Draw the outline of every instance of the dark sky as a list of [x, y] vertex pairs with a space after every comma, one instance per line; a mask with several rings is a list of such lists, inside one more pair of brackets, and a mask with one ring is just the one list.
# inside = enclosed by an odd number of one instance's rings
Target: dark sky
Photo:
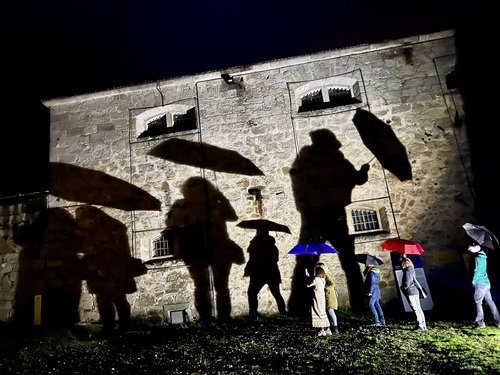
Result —
[[155, 0], [148, 1], [64, 0], [30, 1], [10, 3], [3, 12], [5, 22], [3, 63], [7, 116], [3, 116], [1, 150], [2, 172], [0, 183], [0, 197], [47, 190], [49, 112], [41, 104], [41, 100], [101, 90], [288, 57], [355, 45], [456, 28], [469, 21], [474, 11], [465, 7], [466, 0], [382, 1], [365, 0], [327, 1], [311, 0], [304, 2], [258, 0], [253, 2], [203, 1], [198, 2]]

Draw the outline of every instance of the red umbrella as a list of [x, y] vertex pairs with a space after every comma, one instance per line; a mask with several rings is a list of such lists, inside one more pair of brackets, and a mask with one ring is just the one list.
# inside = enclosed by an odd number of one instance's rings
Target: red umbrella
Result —
[[402, 254], [413, 254], [420, 255], [425, 251], [419, 243], [414, 241], [397, 238], [392, 238], [383, 242], [380, 246], [385, 250], [391, 251], [398, 252]]

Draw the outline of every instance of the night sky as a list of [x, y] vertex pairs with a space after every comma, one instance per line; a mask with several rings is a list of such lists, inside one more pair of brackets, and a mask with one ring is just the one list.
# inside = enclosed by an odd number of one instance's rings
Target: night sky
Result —
[[478, 11], [465, 7], [466, 0], [442, 0], [409, 2], [357, 0], [343, 1], [324, 1], [310, 0], [306, 2], [274, 1], [235, 2], [137, 1], [56, 0], [44, 2], [30, 0], [23, 2], [10, 2], [4, 11], [4, 26], [3, 81], [8, 83], [3, 97], [7, 97], [7, 117], [3, 116], [1, 145], [2, 175], [0, 186], [0, 198], [47, 190], [49, 115], [41, 100], [102, 90], [232, 67], [390, 39], [457, 28], [472, 21]]

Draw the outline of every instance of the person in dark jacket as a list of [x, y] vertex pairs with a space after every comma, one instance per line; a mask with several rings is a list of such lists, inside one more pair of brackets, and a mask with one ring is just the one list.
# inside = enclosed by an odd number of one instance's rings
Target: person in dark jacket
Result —
[[416, 316], [417, 324], [418, 325], [416, 331], [426, 331], [426, 321], [424, 313], [421, 307], [420, 300], [419, 284], [416, 278], [415, 270], [412, 260], [405, 256], [402, 256], [400, 260], [401, 266], [403, 273], [401, 285], [401, 290], [403, 294], [407, 297], [409, 304]]
[[380, 293], [379, 284], [378, 286], [380, 269], [373, 265], [367, 265], [363, 273], [365, 281], [366, 294], [368, 297], [368, 304], [373, 316], [373, 326], [380, 326], [385, 324], [385, 317], [382, 309], [380, 303], [381, 294]]
[[474, 259], [474, 272], [472, 282], [474, 290], [474, 299], [476, 307], [475, 329], [480, 329], [485, 328], [484, 314], [483, 307], [483, 301], [487, 304], [491, 311], [496, 326], [500, 329], [500, 315], [491, 294], [491, 285], [487, 273], [487, 255], [479, 244], [474, 243], [468, 247], [468, 250], [472, 255]]

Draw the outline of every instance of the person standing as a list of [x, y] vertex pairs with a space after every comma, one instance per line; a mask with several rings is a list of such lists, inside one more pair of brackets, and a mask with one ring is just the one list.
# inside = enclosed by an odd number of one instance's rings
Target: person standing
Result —
[[335, 311], [338, 307], [338, 301], [336, 293], [335, 288], [336, 283], [330, 273], [328, 268], [325, 263], [321, 262], [317, 262], [317, 267], [321, 267], [325, 272], [325, 280], [326, 284], [325, 289], [326, 309], [331, 326], [331, 330], [335, 333], [339, 333], [337, 317]]
[[500, 315], [491, 294], [491, 285], [487, 273], [487, 256], [481, 246], [473, 242], [468, 248], [468, 250], [472, 255], [474, 259], [474, 270], [472, 282], [474, 293], [474, 300], [476, 308], [475, 329], [481, 329], [487, 327], [484, 320], [483, 301], [487, 304], [491, 311], [496, 327], [500, 328]]
[[380, 302], [381, 295], [378, 283], [379, 281], [379, 277], [380, 269], [373, 265], [366, 265], [363, 275], [365, 280], [365, 284], [366, 294], [368, 298], [368, 304], [371, 312], [373, 316], [373, 326], [378, 326], [385, 325], [385, 318]]
[[419, 293], [420, 285], [416, 277], [415, 269], [412, 260], [405, 256], [402, 256], [400, 259], [401, 266], [403, 274], [402, 279], [401, 286], [401, 290], [403, 294], [407, 297], [409, 304], [416, 316], [418, 328], [415, 330], [419, 332], [427, 330], [426, 325], [426, 321], [424, 313], [421, 307], [420, 300], [420, 291]]
[[320, 267], [315, 267], [315, 275], [311, 283], [308, 284], [307, 287], [313, 289], [313, 296], [311, 310], [312, 326], [315, 328], [321, 328], [317, 336], [323, 336], [332, 335], [330, 328], [330, 323], [326, 311], [326, 305], [325, 288], [326, 284], [325, 275], [326, 274], [324, 269]]

